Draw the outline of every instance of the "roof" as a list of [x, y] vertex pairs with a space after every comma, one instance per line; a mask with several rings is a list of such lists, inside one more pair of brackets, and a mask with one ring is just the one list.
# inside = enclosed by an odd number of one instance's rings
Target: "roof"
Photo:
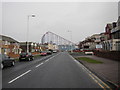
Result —
[[100, 34], [93, 34], [90, 38], [97, 37], [95, 36], [100, 36]]
[[[22, 45], [26, 45], [27, 42], [19, 42], [21, 46]], [[28, 42], [31, 46], [31, 44], [35, 44], [40, 45], [38, 43], [32, 42]]]
[[120, 17], [119, 15], [117, 22], [119, 27], [120, 27]]
[[3, 41], [7, 41], [15, 43], [16, 41], [18, 44], [18, 41], [10, 37], [2, 35], [0, 35], [0, 39], [1, 37]]
[[112, 24], [110, 23], [106, 25], [106, 28], [112, 29]]

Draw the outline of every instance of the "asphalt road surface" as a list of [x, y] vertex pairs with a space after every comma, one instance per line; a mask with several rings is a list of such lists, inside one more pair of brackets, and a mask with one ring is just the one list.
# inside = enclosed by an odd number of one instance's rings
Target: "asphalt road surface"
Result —
[[37, 58], [36, 60], [28, 62], [20, 62], [14, 67], [9, 68], [5, 69], [1, 72], [3, 72], [2, 80], [3, 78], [3, 88], [104, 88], [105, 86], [108, 87], [108, 86], [95, 76], [90, 73], [83, 65], [79, 63], [74, 59], [66, 52], [61, 52], [56, 54], [55, 54], [45, 59]]

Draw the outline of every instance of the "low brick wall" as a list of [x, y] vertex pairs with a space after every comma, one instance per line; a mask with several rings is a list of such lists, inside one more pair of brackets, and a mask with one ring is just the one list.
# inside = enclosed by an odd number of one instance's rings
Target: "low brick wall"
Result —
[[[10, 53], [7, 55], [10, 56], [12, 58], [17, 58], [21, 55], [18, 54]], [[32, 54], [35, 55], [39, 55], [41, 53], [37, 52], [33, 52]]]
[[12, 58], [18, 58], [19, 56], [19, 54], [17, 54], [9, 53], [8, 56], [10, 56]]
[[32, 52], [33, 55], [39, 55], [41, 53], [37, 52]]
[[96, 56], [110, 59], [120, 61], [120, 51], [94, 51], [94, 53]]

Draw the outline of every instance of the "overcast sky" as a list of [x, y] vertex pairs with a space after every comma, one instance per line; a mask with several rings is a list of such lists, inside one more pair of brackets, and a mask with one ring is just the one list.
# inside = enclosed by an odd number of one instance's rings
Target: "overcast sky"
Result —
[[70, 40], [70, 33], [66, 32], [69, 30], [72, 31], [72, 38], [73, 42], [78, 43], [78, 42], [83, 40], [87, 37], [93, 35], [91, 34], [101, 33], [105, 31], [105, 27], [107, 23], [111, 23], [118, 20], [118, 3], [116, 2], [4, 2], [2, 5], [2, 30], [2, 34], [5, 35], [10, 36], [19, 41], [26, 41], [27, 25], [27, 16], [33, 14], [37, 15], [36, 16], [35, 18], [30, 18], [30, 19], [29, 41], [38, 42], [39, 42], [41, 37], [45, 32], [50, 31], [55, 33], [65, 38]]

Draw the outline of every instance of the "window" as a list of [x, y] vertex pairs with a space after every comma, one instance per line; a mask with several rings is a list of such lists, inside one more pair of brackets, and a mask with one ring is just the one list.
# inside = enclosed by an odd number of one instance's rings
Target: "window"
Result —
[[116, 42], [116, 50], [119, 51], [120, 51], [120, 41]]
[[118, 32], [118, 39], [120, 39], [120, 29]]
[[4, 41], [4, 45], [7, 45], [6, 41]]

